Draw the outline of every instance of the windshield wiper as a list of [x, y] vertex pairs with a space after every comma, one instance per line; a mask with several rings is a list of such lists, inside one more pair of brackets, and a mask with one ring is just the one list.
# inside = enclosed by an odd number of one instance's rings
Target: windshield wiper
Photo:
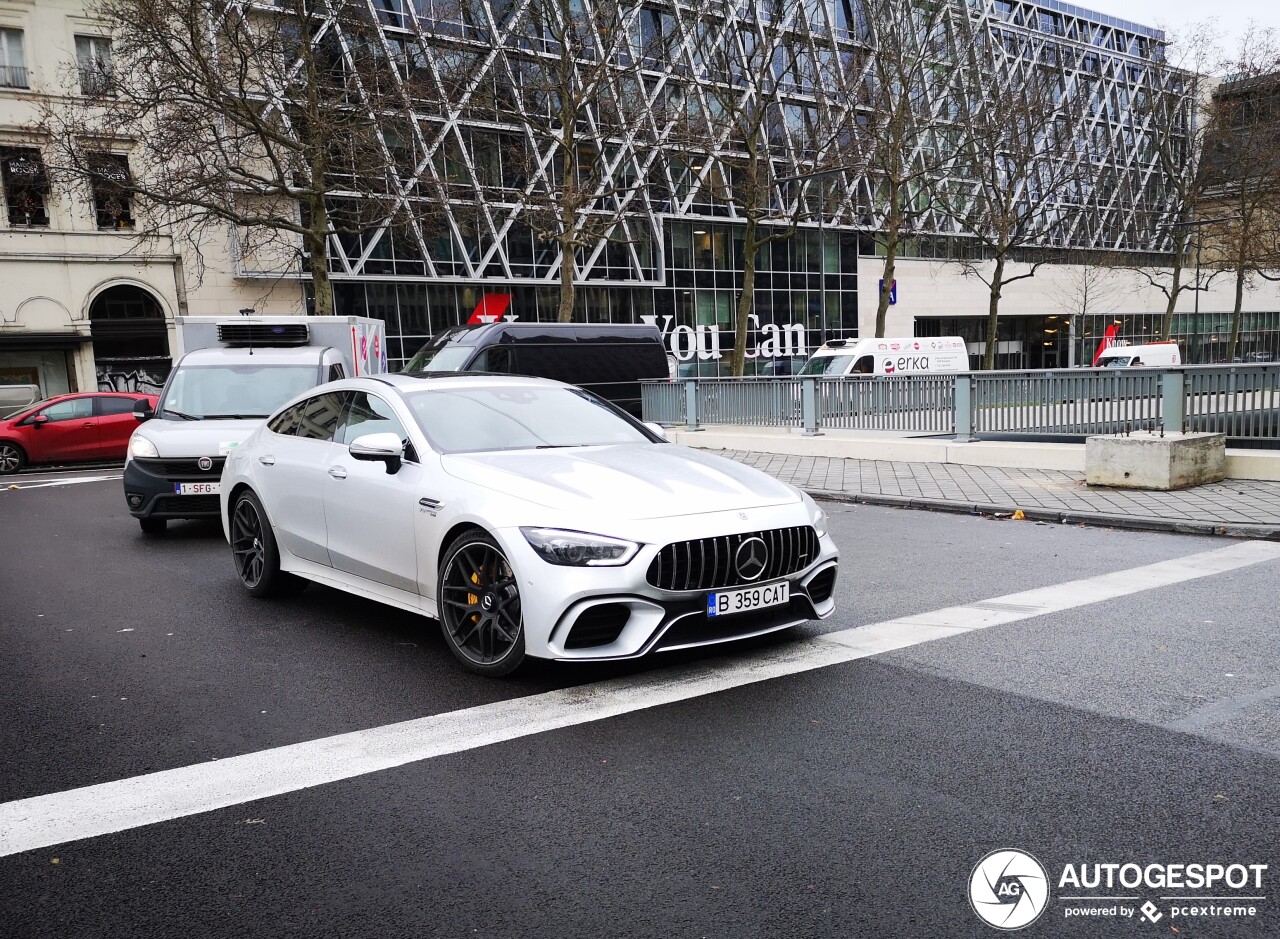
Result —
[[167, 407], [163, 409], [162, 413], [174, 415], [184, 420], [193, 421], [197, 421], [202, 419], [196, 416]]
[[206, 414], [204, 418], [210, 420], [227, 419], [251, 419], [264, 418], [268, 415], [262, 414], [249, 414], [230, 413], [226, 414]]

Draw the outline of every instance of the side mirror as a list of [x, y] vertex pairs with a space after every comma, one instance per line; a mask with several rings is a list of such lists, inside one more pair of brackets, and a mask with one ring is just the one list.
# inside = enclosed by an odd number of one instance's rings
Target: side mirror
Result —
[[132, 414], [139, 423], [152, 419], [155, 415], [155, 413], [149, 401], [145, 399], [141, 399], [135, 403]]
[[41, 414], [34, 416], [31, 420], [31, 425], [37, 428], [39, 428], [50, 422], [49, 419], [46, 415]]
[[387, 474], [394, 474], [401, 468], [404, 452], [404, 444], [395, 433], [385, 432], [365, 435], [358, 437], [349, 444], [348, 450], [352, 458], [363, 461], [379, 461], [385, 463]]
[[666, 429], [660, 424], [653, 422], [644, 422], [644, 426], [663, 440], [669, 442], [669, 437], [667, 436]]

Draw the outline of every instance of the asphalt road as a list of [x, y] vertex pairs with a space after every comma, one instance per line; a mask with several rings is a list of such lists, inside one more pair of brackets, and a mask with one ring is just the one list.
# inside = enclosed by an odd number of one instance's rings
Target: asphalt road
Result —
[[[0, 857], [0, 934], [7, 936], [697, 937], [998, 936], [970, 908], [967, 887], [973, 866], [989, 851], [1016, 846], [1038, 857], [1054, 879], [1052, 901], [1024, 936], [1280, 936], [1280, 729], [1279, 559], [1232, 570], [706, 694], [151, 824]], [[216, 525], [175, 524], [164, 539], [144, 539], [124, 510], [117, 480], [12, 490], [0, 479], [0, 527], [9, 541], [0, 570], [1, 803], [218, 761], [335, 735], [484, 706], [537, 709], [545, 694], [576, 687], [585, 697], [623, 681], [642, 689], [702, 667], [727, 671], [872, 624], [1227, 548], [1226, 540], [1077, 528], [856, 506], [829, 506], [843, 561], [837, 616], [791, 635], [720, 650], [610, 666], [540, 665], [507, 682], [480, 679], [457, 668], [429, 621], [319, 587], [285, 603], [243, 596]], [[1253, 917], [1176, 917], [1154, 888], [1130, 892], [1164, 905], [1157, 924], [1135, 918], [1069, 919], [1056, 880], [1067, 863], [1267, 863]], [[33, 487], [67, 474], [23, 474], [18, 484]]]

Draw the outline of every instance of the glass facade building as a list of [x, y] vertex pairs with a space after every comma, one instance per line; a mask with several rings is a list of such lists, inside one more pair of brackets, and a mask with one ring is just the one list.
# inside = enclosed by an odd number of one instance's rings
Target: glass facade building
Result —
[[[531, 59], [552, 49], [549, 31], [530, 15], [531, 4], [502, 0], [367, 0], [388, 55], [415, 101], [417, 121], [389, 143], [407, 200], [439, 201], [437, 216], [407, 214], [398, 224], [360, 236], [330, 238], [330, 265], [338, 312], [384, 318], [394, 368], [433, 333], [471, 318], [487, 295], [509, 296], [509, 317], [555, 320], [561, 257], [553, 242], [535, 238], [518, 191], [528, 182], [508, 143], [520, 134], [533, 141], [520, 95], [509, 92]], [[1043, 247], [1157, 253], [1168, 246], [1160, 224], [1168, 206], [1154, 154], [1132, 110], [1140, 95], [1158, 93], [1153, 75], [1163, 47], [1163, 33], [1054, 0], [943, 0], [958, 58], [968, 38], [981, 33], [1003, 57], [1011, 82], [1028, 63], [1057, 73], [1062, 97], [1088, 101], [1076, 127], [1067, 128], [1093, 167], [1090, 185], [1063, 190]], [[617, 156], [618, 174], [646, 177], [617, 235], [576, 251], [576, 321], [633, 322], [652, 317], [682, 362], [712, 362], [729, 346], [743, 267], [741, 211], [717, 189], [738, 184], [731, 171], [708, 175], [721, 155], [712, 147], [696, 158], [644, 161], [619, 131], [591, 133], [612, 99], [606, 89], [586, 117], [584, 146]], [[665, 2], [638, 5], [632, 23], [638, 37], [671, 34], [663, 56], [644, 58], [644, 79], [635, 88], [654, 114], [670, 106], [674, 87], [691, 96], [709, 82], [743, 79], [711, 75], [691, 36], [704, 29], [749, 35], [765, 17], [784, 17], [793, 38], [789, 62], [769, 85], [769, 106], [778, 112], [766, 135], [778, 177], [803, 174], [820, 163], [803, 128], [815, 113], [844, 100], [856, 111], [859, 83], [867, 80], [865, 50], [871, 41], [859, 0], [803, 0], [791, 4], [739, 0], [677, 7]], [[764, 349], [767, 337], [796, 337], [767, 347], [769, 357], [805, 354], [826, 339], [858, 336], [858, 257], [869, 263], [879, 219], [871, 181], [854, 172], [840, 177], [819, 221], [810, 211], [792, 239], [773, 242], [760, 256], [748, 354]], [[955, 224], [939, 215], [917, 241], [964, 241]], [[558, 157], [549, 143], [539, 154], [547, 167]], [[255, 277], [250, 260], [240, 259], [239, 273]], [[840, 87], [814, 88], [817, 75]], [[581, 3], [539, 5], [578, 11]], [[644, 56], [638, 44], [622, 55]], [[940, 94], [938, 108], [956, 106]]]

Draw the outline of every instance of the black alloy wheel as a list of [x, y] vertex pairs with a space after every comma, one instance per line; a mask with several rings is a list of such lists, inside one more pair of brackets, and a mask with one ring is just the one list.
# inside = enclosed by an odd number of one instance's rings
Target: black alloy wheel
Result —
[[246, 491], [237, 498], [232, 510], [231, 525], [231, 547], [237, 574], [247, 591], [255, 597], [283, 596], [297, 593], [306, 585], [306, 581], [281, 570], [279, 553], [274, 534], [259, 499], [250, 491]]
[[463, 534], [452, 543], [446, 552], [439, 579], [438, 602], [443, 633], [450, 650], [467, 668], [484, 675], [499, 676], [511, 673], [523, 662], [525, 649], [519, 588], [514, 572], [497, 542], [484, 532], [476, 530]]

